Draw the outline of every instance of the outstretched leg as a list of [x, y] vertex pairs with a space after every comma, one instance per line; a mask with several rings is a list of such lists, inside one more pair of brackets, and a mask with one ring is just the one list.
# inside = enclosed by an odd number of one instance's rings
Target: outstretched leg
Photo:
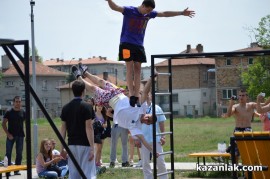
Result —
[[[86, 89], [86, 90], [90, 92], [93, 97], [96, 104], [108, 105], [110, 99], [119, 94], [124, 92], [124, 89], [120, 88], [118, 88], [114, 85], [111, 83], [107, 82], [104, 80], [98, 77], [87, 72], [87, 67], [83, 69], [79, 70], [76, 66], [72, 66], [72, 72], [77, 79], [81, 80], [85, 83]], [[92, 81], [90, 82], [86, 80], [82, 77], [82, 73]], [[79, 67], [80, 68], [83, 66]]]
[[113, 84], [97, 76], [92, 74], [87, 71], [88, 69], [88, 67], [87, 66], [82, 64], [82, 63], [77, 64], [79, 65], [79, 70], [80, 68], [81, 74], [85, 77], [86, 77], [92, 81], [92, 82], [98, 86], [103, 89], [105, 89], [105, 87], [106, 83], [110, 83], [111, 86], [115, 88], [116, 88], [118, 87]]

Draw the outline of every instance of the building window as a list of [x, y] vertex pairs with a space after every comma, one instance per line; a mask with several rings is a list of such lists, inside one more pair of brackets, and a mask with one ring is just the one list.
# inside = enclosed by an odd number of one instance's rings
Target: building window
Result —
[[253, 64], [253, 58], [249, 57], [248, 60], [248, 64], [251, 65]]
[[58, 86], [61, 86], [66, 84], [66, 81], [64, 80], [59, 80], [58, 82]]
[[24, 101], [25, 101], [25, 90], [21, 90], [21, 100]]
[[207, 72], [203, 72], [203, 81], [207, 81], [208, 79], [208, 73]]
[[42, 90], [47, 90], [47, 80], [43, 80], [42, 85]]
[[231, 64], [231, 60], [232, 59], [228, 58], [226, 60], [226, 66], [230, 66]]
[[9, 105], [13, 105], [13, 100], [11, 99], [7, 99], [6, 101], [6, 105], [11, 106]]
[[172, 102], [173, 102], [177, 103], [178, 101], [178, 94], [172, 94]]
[[48, 104], [48, 99], [47, 98], [43, 98], [43, 105], [47, 110]]
[[173, 111], [173, 115], [179, 115], [179, 111]]
[[97, 73], [97, 71], [95, 67], [94, 69], [90, 69], [90, 73], [94, 75], [98, 74]]
[[107, 68], [107, 70], [106, 71], [111, 74], [114, 74], [115, 72], [114, 68]]
[[24, 81], [20, 81], [20, 86], [24, 86]]
[[160, 96], [160, 103], [167, 104], [169, 103], [169, 96], [165, 95], [161, 95], [163, 96]]
[[237, 96], [237, 90], [235, 89], [226, 89], [222, 91], [222, 98], [225, 99], [230, 99], [233, 95]]
[[57, 101], [59, 109], [60, 108], [62, 107], [61, 102], [61, 100], [59, 98]]
[[227, 108], [222, 108], [222, 112], [223, 114], [227, 113]]
[[203, 97], [206, 97], [206, 92], [203, 92]]
[[14, 82], [12, 81], [6, 81], [6, 87], [14, 87]]

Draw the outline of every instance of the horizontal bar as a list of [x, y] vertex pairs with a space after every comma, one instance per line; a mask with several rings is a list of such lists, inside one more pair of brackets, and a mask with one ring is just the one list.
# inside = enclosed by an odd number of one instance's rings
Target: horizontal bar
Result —
[[174, 173], [174, 171], [170, 170], [172, 171], [169, 171], [157, 174], [157, 177], [169, 174]]
[[171, 95], [171, 93], [155, 93], [155, 95]]
[[15, 41], [14, 39], [0, 39], [0, 46], [3, 45], [13, 44]]
[[158, 75], [166, 75], [171, 76], [171, 73], [158, 73]]
[[170, 113], [172, 112], [164, 112], [162, 113], [156, 113], [157, 116], [162, 115], [172, 114]]
[[171, 130], [170, 132], [164, 132], [156, 134], [156, 136], [164, 135], [171, 134], [172, 134]]
[[164, 152], [158, 154], [161, 155], [172, 154], [174, 152], [171, 151], [167, 151], [169, 152]]
[[151, 55], [151, 58], [168, 58], [172, 59], [181, 58], [202, 58], [219, 57], [236, 57], [240, 55], [243, 56], [249, 56], [247, 57], [256, 56], [270, 55], [270, 50], [259, 50], [257, 51], [239, 51], [229, 52], [225, 52], [201, 53], [193, 53], [188, 54], [184, 53], [176, 54], [165, 54], [155, 55]]

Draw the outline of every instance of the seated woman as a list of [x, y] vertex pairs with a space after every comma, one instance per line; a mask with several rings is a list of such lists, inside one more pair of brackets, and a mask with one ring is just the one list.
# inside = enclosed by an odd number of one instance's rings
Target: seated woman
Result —
[[66, 166], [60, 167], [57, 166], [56, 163], [63, 159], [63, 158], [59, 156], [54, 158], [53, 159], [52, 154], [51, 141], [48, 139], [43, 139], [41, 142], [40, 147], [40, 151], [37, 156], [36, 159], [36, 167], [37, 173], [39, 177], [51, 178], [55, 179], [56, 178], [65, 176], [67, 173], [68, 169]]

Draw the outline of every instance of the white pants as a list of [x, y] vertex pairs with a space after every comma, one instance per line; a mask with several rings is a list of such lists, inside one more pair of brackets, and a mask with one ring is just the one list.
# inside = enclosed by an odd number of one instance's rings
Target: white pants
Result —
[[[69, 145], [69, 147], [76, 160], [87, 178], [88, 179], [96, 179], [96, 172], [95, 159], [91, 159], [93, 160], [89, 161], [89, 155], [90, 149], [91, 147], [75, 145]], [[68, 159], [69, 173], [69, 179], [81, 179], [81, 176], [71, 159], [70, 160], [70, 156]]]
[[[142, 165], [143, 169], [144, 179], [153, 179], [153, 175], [152, 170], [150, 164], [150, 152], [143, 144], [141, 148]], [[159, 156], [156, 161], [157, 161], [157, 173], [163, 173], [167, 171], [166, 168], [164, 157], [164, 155], [160, 156]], [[158, 141], [156, 144], [156, 149], [157, 153], [159, 153], [163, 152], [163, 149], [160, 143]], [[162, 175], [164, 176], [160, 176], [159, 179], [168, 179], [168, 175]]]

